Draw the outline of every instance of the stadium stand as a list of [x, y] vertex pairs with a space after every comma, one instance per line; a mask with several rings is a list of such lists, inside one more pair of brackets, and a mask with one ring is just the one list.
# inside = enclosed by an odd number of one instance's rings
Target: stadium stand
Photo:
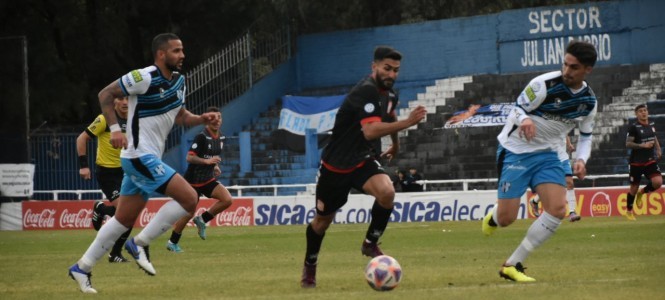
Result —
[[[445, 121], [452, 116], [454, 112], [464, 109], [473, 103], [483, 105], [512, 102], [531, 78], [540, 73], [523, 73], [508, 75], [483, 75], [437, 80], [435, 86], [426, 88], [426, 93], [418, 95], [418, 99], [409, 103], [409, 108], [400, 110], [400, 118], [405, 117], [413, 106], [424, 105], [435, 114], [429, 114], [426, 123], [419, 124], [417, 129], [411, 129], [401, 134], [401, 142], [404, 150], [402, 159], [397, 162], [397, 167], [404, 169], [410, 166], [420, 166], [427, 178], [447, 179], [470, 178], [489, 178], [496, 177], [494, 158], [496, 149], [496, 137], [501, 127], [485, 127], [450, 129], [443, 129]], [[665, 64], [597, 67], [588, 79], [600, 102], [596, 128], [594, 134], [594, 146], [591, 160], [588, 165], [589, 174], [616, 174], [627, 173], [627, 151], [625, 145], [625, 126], [630, 118], [634, 118], [633, 108], [639, 103], [648, 102], [651, 118], [663, 121], [665, 109], [664, 91], [665, 81]], [[627, 180], [617, 179], [609, 179], [603, 184], [625, 185]], [[596, 183], [588, 181], [577, 184], [579, 186], [588, 186]], [[446, 190], [446, 187], [431, 186], [429, 190]], [[663, 141], [665, 137], [664, 133], [659, 133], [659, 140]], [[492, 185], [496, 183], [486, 183], [481, 185]]]

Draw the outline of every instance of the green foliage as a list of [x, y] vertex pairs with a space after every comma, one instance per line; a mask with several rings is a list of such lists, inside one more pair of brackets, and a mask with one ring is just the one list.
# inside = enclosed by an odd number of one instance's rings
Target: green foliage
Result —
[[[635, 223], [618, 217], [586, 218], [577, 223], [564, 222], [555, 236], [530, 256], [526, 262], [527, 274], [539, 280], [532, 284], [518, 284], [501, 279], [496, 271], [522, 239], [532, 220], [521, 220], [509, 227], [500, 229], [489, 239], [480, 234], [480, 222], [391, 223], [382, 241], [383, 250], [399, 260], [404, 272], [404, 280], [396, 290], [384, 293], [372, 291], [363, 280], [363, 269], [369, 259], [360, 255], [360, 246], [367, 226], [334, 224], [329, 230], [323, 244], [318, 271], [318, 288], [310, 290], [300, 289], [299, 282], [305, 248], [305, 226], [289, 226], [209, 228], [207, 241], [199, 240], [194, 228], [187, 228], [180, 244], [186, 252], [178, 255], [164, 250], [168, 233], [153, 242], [150, 253], [158, 275], [151, 277], [138, 270], [134, 263], [110, 264], [103, 258], [93, 270], [92, 282], [102, 299], [330, 299], [661, 299], [665, 289], [661, 282], [665, 262], [662, 258], [665, 220], [663, 216], [641, 216]], [[0, 268], [4, 274], [0, 279], [0, 299], [67, 299], [83, 297], [74, 281], [67, 277], [67, 268], [81, 257], [96, 233], [92, 230], [0, 232]]]

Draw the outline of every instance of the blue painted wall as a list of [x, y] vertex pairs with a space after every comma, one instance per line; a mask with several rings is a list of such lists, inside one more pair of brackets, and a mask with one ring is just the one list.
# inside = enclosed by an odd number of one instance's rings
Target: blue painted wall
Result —
[[[586, 39], [597, 45], [599, 56], [598, 65], [639, 64], [665, 62], [665, 19], [661, 16], [665, 8], [665, 1], [653, 0], [628, 1], [598, 2], [584, 4], [513, 10], [491, 15], [425, 22], [416, 24], [384, 27], [301, 36], [298, 40], [298, 88], [305, 89], [351, 85], [370, 72], [372, 53], [374, 46], [385, 44], [393, 46], [404, 54], [400, 75], [396, 87], [415, 91], [438, 79], [463, 75], [482, 74], [499, 74], [558, 69], [569, 37]], [[416, 97], [402, 93], [401, 99], [409, 100]]]

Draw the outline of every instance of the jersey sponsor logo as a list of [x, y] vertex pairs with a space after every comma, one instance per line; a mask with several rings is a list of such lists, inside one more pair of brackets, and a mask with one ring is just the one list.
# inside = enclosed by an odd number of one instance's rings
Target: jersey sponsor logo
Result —
[[557, 115], [549, 113], [544, 113], [540, 116], [547, 120], [557, 121], [566, 124], [574, 124], [575, 122], [576, 121], [572, 119], [568, 119], [560, 115]]
[[364, 107], [365, 112], [367, 113], [371, 113], [375, 111], [375, 106], [371, 103], [367, 103]]
[[527, 97], [529, 101], [529, 102], [533, 102], [536, 98], [536, 95], [534, 90], [531, 85], [527, 87], [524, 92]]
[[134, 82], [137, 83], [142, 81], [143, 79], [139, 71], [138, 70], [134, 70], [130, 72], [130, 73], [132, 77]]

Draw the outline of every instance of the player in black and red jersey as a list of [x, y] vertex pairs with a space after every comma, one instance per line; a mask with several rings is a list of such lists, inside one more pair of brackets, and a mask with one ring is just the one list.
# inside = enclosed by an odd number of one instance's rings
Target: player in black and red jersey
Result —
[[[662, 175], [658, 165], [662, 155], [662, 151], [656, 136], [654, 122], [648, 119], [648, 110], [646, 104], [639, 104], [635, 109], [636, 121], [629, 125], [626, 142], [626, 147], [632, 150], [629, 159], [629, 169], [630, 191], [627, 197], [627, 207], [626, 218], [633, 221], [635, 220], [633, 209], [634, 202], [638, 207], [642, 205], [642, 196], [660, 188], [662, 184]], [[643, 174], [650, 181], [644, 188], [640, 190], [639, 186]]]
[[183, 231], [191, 218], [198, 230], [198, 233], [201, 239], [206, 239], [206, 223], [226, 209], [232, 204], [232, 197], [229, 191], [219, 182], [215, 179], [222, 173], [218, 164], [221, 160], [220, 155], [222, 151], [224, 137], [220, 135], [220, 127], [222, 123], [221, 113], [217, 107], [208, 107], [207, 112], [212, 113], [216, 113], [220, 116], [218, 119], [205, 126], [204, 130], [195, 137], [193, 142], [187, 155], [187, 161], [189, 164], [184, 177], [192, 185], [199, 195], [203, 195], [207, 197], [216, 199], [217, 201], [214, 205], [200, 215], [193, 218], [193, 214], [188, 215], [180, 219], [175, 225], [170, 238], [166, 245], [167, 250], [178, 253], [183, 251], [179, 245], [179, 241]]
[[[306, 231], [307, 245], [301, 284], [305, 288], [312, 288], [316, 286], [316, 268], [320, 249], [326, 230], [334, 219], [336, 211], [347, 202], [349, 192], [353, 188], [376, 198], [372, 210], [372, 219], [361, 248], [362, 254], [373, 257], [383, 254], [377, 244], [386, 227], [393, 208], [395, 192], [391, 181], [379, 162], [379, 157], [394, 158], [399, 150], [398, 132], [416, 124], [425, 118], [427, 112], [423, 106], [416, 107], [405, 120], [396, 121], [395, 109], [398, 103], [397, 94], [392, 88], [400, 70], [401, 53], [390, 47], [380, 46], [375, 49], [371, 75], [363, 79], [350, 91], [337, 113], [330, 141], [323, 151], [316, 189], [316, 214]], [[382, 153], [380, 137], [391, 135], [392, 145]]]

